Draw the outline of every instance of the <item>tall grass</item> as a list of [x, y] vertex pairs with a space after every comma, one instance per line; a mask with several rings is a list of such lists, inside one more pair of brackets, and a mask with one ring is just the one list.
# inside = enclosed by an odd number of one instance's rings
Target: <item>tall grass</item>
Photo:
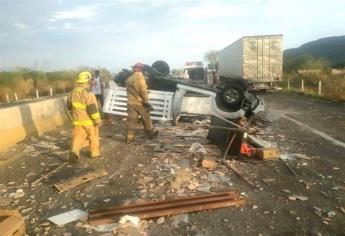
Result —
[[[64, 71], [46, 72], [38, 71], [27, 69], [19, 69], [15, 71], [4, 71], [0, 72], [0, 102], [6, 101], [7, 94], [11, 100], [14, 100], [14, 93], [17, 93], [18, 99], [32, 98], [36, 96], [36, 89], [38, 90], [40, 96], [48, 96], [50, 93], [50, 88], [52, 88], [54, 94], [59, 94], [71, 91], [74, 85], [74, 81], [75, 81], [78, 75], [79, 71]], [[101, 76], [107, 81], [111, 79], [111, 73], [105, 69], [101, 69]], [[84, 70], [92, 71], [90, 68]]]
[[320, 80], [322, 83], [322, 93], [320, 96], [327, 99], [337, 101], [345, 101], [345, 75], [333, 75], [324, 73], [318, 74], [310, 74], [302, 75], [294, 73], [289, 73], [284, 76], [284, 80], [281, 84], [285, 90], [288, 88], [287, 81], [290, 80], [290, 90], [292, 91], [301, 92], [301, 81], [304, 80], [304, 89], [303, 93], [311, 95], [319, 96], [318, 91], [318, 84]]

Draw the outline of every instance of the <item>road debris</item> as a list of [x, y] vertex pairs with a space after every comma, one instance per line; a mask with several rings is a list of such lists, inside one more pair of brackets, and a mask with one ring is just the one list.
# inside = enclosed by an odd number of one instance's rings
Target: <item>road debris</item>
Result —
[[133, 225], [138, 226], [139, 224], [140, 218], [136, 216], [125, 215], [121, 217], [119, 221], [120, 224], [125, 224], [127, 222], [131, 222]]
[[23, 218], [20, 213], [16, 210], [5, 210], [1, 209], [0, 212], [0, 235], [3, 236], [24, 236], [25, 234], [25, 223]]
[[205, 157], [202, 161], [202, 167], [203, 167], [209, 170], [213, 170], [216, 169], [217, 165], [217, 163], [215, 159], [216, 158], [209, 157]]
[[124, 214], [129, 213], [138, 217], [141, 219], [146, 219], [165, 216], [179, 214], [189, 212], [205, 210], [225, 207], [242, 205], [245, 203], [245, 199], [239, 197], [239, 194], [234, 192], [225, 192], [227, 193], [210, 194], [198, 196], [191, 197], [187, 197], [169, 200], [125, 206], [96, 210], [89, 212], [89, 216], [88, 221], [91, 225], [108, 223], [112, 222], [114, 218], [119, 217]]
[[46, 179], [50, 176], [55, 173], [59, 170], [63, 168], [64, 166], [68, 165], [68, 162], [66, 162], [62, 164], [56, 168], [46, 174], [35, 181], [31, 183], [31, 186], [34, 186], [40, 182], [44, 179]]
[[279, 157], [279, 152], [278, 148], [270, 147], [272, 148], [256, 148], [255, 151], [255, 156], [260, 159], [264, 161], [273, 160], [277, 160]]
[[234, 166], [234, 164], [229, 161], [227, 161], [226, 164], [227, 167], [233, 171], [236, 175], [242, 179], [249, 185], [254, 188], [258, 188], [258, 186], [251, 181], [246, 177], [242, 175], [238, 169]]
[[[328, 155], [338, 156], [339, 152], [322, 155], [315, 150], [309, 152], [309, 142], [296, 136], [292, 128], [284, 133], [279, 133], [285, 126], [277, 127], [275, 118], [267, 123], [262, 118], [249, 120], [250, 124], [240, 128], [230, 128], [211, 126], [206, 122], [190, 122], [190, 118], [176, 126], [158, 122], [154, 124], [160, 131], [158, 139], [148, 140], [140, 139], [145, 135], [143, 130], [138, 130], [138, 139], [134, 145], [124, 145], [125, 123], [119, 122], [117, 126], [101, 128], [103, 157], [97, 161], [90, 159], [82, 158], [80, 164], [73, 166], [66, 166], [46, 177], [45, 174], [64, 164], [65, 153], [69, 148], [70, 133], [67, 128], [63, 136], [59, 133], [50, 135], [55, 141], [47, 140], [42, 136], [35, 138], [34, 142], [50, 142], [61, 149], [61, 151], [46, 147], [33, 146], [31, 142], [22, 143], [29, 146], [17, 165], [15, 161], [3, 165], [0, 184], [0, 206], [20, 209], [27, 221], [29, 235], [111, 235], [139, 235], [145, 233], [144, 226], [150, 226], [146, 233], [150, 235], [172, 234], [177, 235], [212, 235], [214, 229], [213, 225], [217, 225], [217, 233], [240, 234], [283, 234], [291, 228], [282, 225], [295, 225], [296, 233], [309, 231], [308, 221], [314, 222], [312, 232], [316, 234], [328, 232], [335, 235], [341, 227], [345, 209], [342, 203], [345, 183], [342, 177], [343, 163], [324, 157]], [[47, 216], [78, 208], [86, 212], [110, 206], [123, 205], [130, 206], [218, 192], [227, 192], [235, 189], [242, 192], [245, 197], [250, 199], [250, 206], [223, 210], [205, 211], [168, 216], [159, 216], [149, 220], [139, 220], [137, 225], [128, 221], [122, 224], [118, 223], [120, 216], [110, 217], [112, 224], [91, 225], [79, 220], [60, 228], [46, 219]], [[298, 175], [298, 179], [293, 178], [282, 162], [264, 162], [257, 159], [241, 158], [231, 155], [237, 140], [233, 139], [233, 145], [228, 146], [234, 136], [230, 131], [237, 132], [242, 130], [250, 133], [248, 143], [258, 148], [264, 148], [251, 143], [250, 136], [254, 137], [261, 141], [266, 141], [266, 147], [275, 147], [273, 142], [277, 142], [282, 153], [289, 156], [285, 160]], [[107, 177], [74, 188], [59, 194], [50, 185], [95, 169], [103, 169], [110, 173]], [[222, 149], [213, 142], [205, 138], [209, 128], [224, 132]], [[192, 154], [189, 150], [194, 143], [200, 143], [199, 149], [205, 149], [206, 153], [196, 151]], [[231, 162], [237, 173], [222, 162], [224, 156], [235, 160]], [[42, 178], [34, 187], [29, 183]], [[238, 221], [243, 218], [251, 218], [248, 222]], [[15, 198], [18, 189], [18, 194], [26, 193], [21, 197]], [[259, 224], [263, 225], [258, 232], [255, 227]], [[25, 146], [18, 146], [19, 151], [25, 150]], [[88, 150], [83, 150], [81, 156], [86, 155]], [[129, 216], [139, 217], [130, 211]], [[319, 207], [320, 211], [313, 209], [315, 205]], [[323, 157], [309, 156], [311, 153]], [[261, 217], [250, 217], [253, 213]], [[238, 172], [242, 177], [235, 176]], [[312, 142], [319, 143], [320, 139]]]
[[184, 183], [188, 183], [190, 182], [192, 177], [191, 173], [189, 169], [181, 169], [177, 170], [174, 182], [171, 185], [172, 188], [176, 190], [180, 190], [182, 184]]
[[206, 154], [207, 152], [203, 145], [202, 145], [199, 143], [193, 143], [190, 148], [189, 150], [192, 154], [197, 153], [202, 153]]
[[296, 177], [297, 177], [297, 174], [296, 173], [291, 167], [288, 163], [286, 159], [285, 159], [280, 156], [280, 161], [281, 159], [284, 164], [292, 174]]
[[58, 226], [62, 226], [68, 223], [84, 219], [87, 217], [87, 213], [83, 211], [78, 209], [76, 209], [56, 215], [48, 218], [48, 220]]
[[301, 201], [307, 201], [308, 199], [308, 197], [304, 196], [297, 195], [293, 195], [293, 197]]
[[107, 172], [103, 170], [98, 170], [100, 171], [95, 171], [89, 172], [80, 176], [72, 178], [62, 182], [55, 184], [54, 185], [55, 188], [61, 193], [73, 188], [84, 183], [90, 182], [91, 181], [97, 178], [99, 178], [103, 177], [107, 175]]

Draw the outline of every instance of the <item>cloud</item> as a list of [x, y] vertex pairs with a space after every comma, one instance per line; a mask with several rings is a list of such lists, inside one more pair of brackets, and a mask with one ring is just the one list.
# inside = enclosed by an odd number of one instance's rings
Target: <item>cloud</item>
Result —
[[31, 27], [29, 26], [28, 25], [24, 23], [18, 22], [19, 23], [15, 23], [14, 26], [16, 26], [18, 29], [23, 30], [27, 30]]
[[212, 18], [231, 17], [237, 17], [245, 15], [247, 12], [244, 7], [244, 5], [238, 5], [219, 2], [215, 2], [207, 1], [208, 2], [203, 2], [199, 5], [197, 5], [194, 7], [188, 8], [184, 11], [182, 17], [184, 18], [195, 19], [208, 19]]
[[53, 16], [49, 19], [50, 22], [54, 22], [60, 20], [70, 20], [75, 19], [86, 20], [90, 20], [96, 15], [96, 11], [95, 7], [91, 7], [79, 6], [75, 9], [71, 10], [59, 11], [55, 12]]
[[72, 24], [69, 22], [67, 22], [63, 24], [62, 28], [63, 30], [67, 30], [72, 29]]

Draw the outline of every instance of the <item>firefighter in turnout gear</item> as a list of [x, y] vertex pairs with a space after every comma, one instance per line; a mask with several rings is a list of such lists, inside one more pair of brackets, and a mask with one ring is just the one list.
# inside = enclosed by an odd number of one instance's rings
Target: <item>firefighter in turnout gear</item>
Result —
[[89, 81], [91, 78], [91, 73], [86, 71], [80, 73], [78, 78], [76, 82], [77, 85], [68, 97], [67, 102], [67, 107], [71, 114], [74, 128], [73, 129], [73, 134], [70, 155], [70, 162], [76, 162], [80, 155], [80, 151], [83, 146], [85, 141], [89, 139], [90, 156], [93, 158], [100, 157], [99, 132], [98, 128], [101, 126], [101, 119], [97, 104], [96, 96], [90, 91], [89, 86]]
[[140, 116], [144, 126], [144, 128], [150, 139], [158, 135], [158, 131], [154, 130], [153, 127], [150, 115], [150, 111], [153, 111], [153, 107], [148, 103], [148, 98], [147, 85], [142, 71], [145, 65], [138, 63], [133, 66], [134, 73], [126, 80], [126, 86], [128, 101], [127, 110], [128, 114], [127, 127], [127, 143], [132, 143], [134, 139], [135, 134], [135, 130], [137, 126]]

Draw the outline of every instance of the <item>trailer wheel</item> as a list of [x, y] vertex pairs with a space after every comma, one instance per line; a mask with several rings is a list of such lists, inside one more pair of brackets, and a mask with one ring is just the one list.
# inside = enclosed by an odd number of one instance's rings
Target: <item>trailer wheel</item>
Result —
[[244, 98], [244, 91], [242, 86], [234, 83], [228, 83], [223, 89], [221, 98], [224, 105], [225, 106], [232, 109], [236, 109], [236, 110], [241, 108], [241, 105]]
[[156, 69], [159, 72], [164, 74], [165, 75], [169, 75], [170, 71], [170, 67], [169, 67], [168, 63], [162, 60], [157, 60], [159, 61], [155, 61], [152, 65], [152, 68]]

